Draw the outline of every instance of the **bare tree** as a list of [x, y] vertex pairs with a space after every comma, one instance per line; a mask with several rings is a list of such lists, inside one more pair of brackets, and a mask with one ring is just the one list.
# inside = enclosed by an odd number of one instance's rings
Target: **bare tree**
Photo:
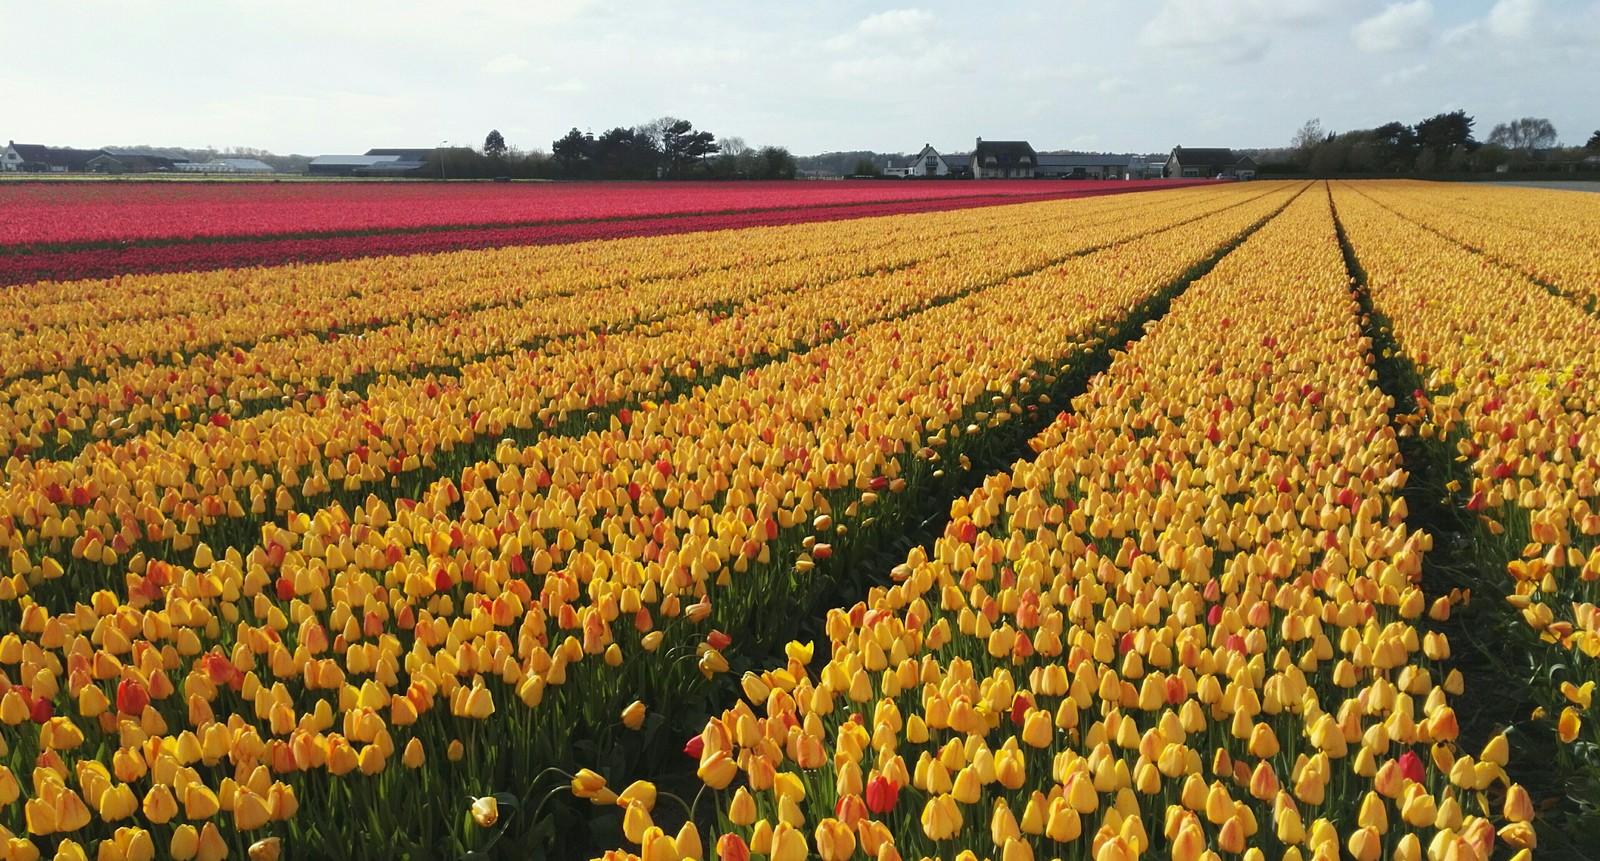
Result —
[[1327, 140], [1328, 136], [1324, 130], [1319, 118], [1314, 118], [1306, 121], [1295, 134], [1292, 140], [1292, 146], [1296, 153], [1297, 159], [1303, 164], [1309, 163], [1313, 152], [1316, 148]]
[[1501, 145], [1510, 150], [1518, 150], [1529, 152], [1554, 146], [1557, 140], [1557, 130], [1547, 118], [1525, 117], [1506, 123], [1502, 123], [1494, 127], [1488, 138], [1488, 143]]

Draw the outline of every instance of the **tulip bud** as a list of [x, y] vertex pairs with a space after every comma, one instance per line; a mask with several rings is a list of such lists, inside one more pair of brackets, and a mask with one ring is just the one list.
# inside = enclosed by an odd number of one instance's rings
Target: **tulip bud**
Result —
[[750, 861], [751, 853], [750, 847], [746, 843], [743, 838], [736, 834], [730, 833], [720, 836], [717, 845], [718, 861]]
[[487, 828], [493, 826], [499, 819], [499, 813], [498, 800], [493, 796], [484, 796], [474, 800], [470, 808], [472, 819], [481, 827]]
[[281, 837], [270, 837], [253, 843], [247, 850], [248, 858], [252, 861], [278, 861], [281, 851]]

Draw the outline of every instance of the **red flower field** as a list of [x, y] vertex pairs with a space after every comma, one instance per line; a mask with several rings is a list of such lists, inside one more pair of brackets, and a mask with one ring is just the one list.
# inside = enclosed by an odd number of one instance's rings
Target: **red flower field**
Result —
[[1193, 181], [754, 183], [459, 184], [265, 183], [21, 183], [0, 185], [0, 278], [0, 284], [170, 271], [187, 271], [518, 245], [545, 244], [866, 217], [1116, 193], [1198, 184]]

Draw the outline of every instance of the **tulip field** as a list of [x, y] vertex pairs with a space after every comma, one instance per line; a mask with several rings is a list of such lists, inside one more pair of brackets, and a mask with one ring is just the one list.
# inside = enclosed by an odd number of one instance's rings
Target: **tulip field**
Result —
[[143, 272], [174, 272], [521, 245], [551, 244], [742, 227], [766, 226], [1118, 193], [1144, 188], [1210, 184], [1212, 180], [1044, 183], [977, 182], [673, 183], [537, 184], [162, 182], [66, 181], [0, 184], [0, 285], [47, 280], [97, 278]]
[[1297, 181], [1158, 186], [1129, 194], [1037, 193], [1042, 184], [915, 184], [892, 200], [877, 185], [643, 190], [531, 200], [504, 189], [309, 186], [266, 191], [11, 187], [0, 330], [0, 859], [808, 859], [1321, 859], [1463, 861], [1600, 857], [1600, 608], [1600, 195], [1420, 183]]

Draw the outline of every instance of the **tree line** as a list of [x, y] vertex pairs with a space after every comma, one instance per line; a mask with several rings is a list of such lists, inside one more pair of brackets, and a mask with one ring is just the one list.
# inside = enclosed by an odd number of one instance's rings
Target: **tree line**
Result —
[[749, 147], [739, 136], [719, 139], [709, 131], [696, 129], [690, 121], [671, 117], [662, 118], [631, 127], [617, 126], [598, 135], [575, 127], [551, 143], [550, 150], [521, 151], [509, 145], [499, 130], [490, 131], [480, 151], [461, 147], [438, 149], [420, 174], [459, 178], [513, 177], [518, 178], [630, 180], [768, 180], [793, 179], [797, 172], [796, 158], [782, 146]]
[[1307, 121], [1294, 136], [1288, 162], [1263, 165], [1263, 172], [1308, 172], [1316, 175], [1391, 173], [1459, 173], [1550, 169], [1554, 167], [1593, 168], [1583, 160], [1600, 152], [1600, 129], [1590, 136], [1584, 147], [1558, 147], [1558, 132], [1546, 118], [1524, 117], [1495, 125], [1484, 142], [1474, 138], [1475, 118], [1459, 110], [1437, 114], [1409, 125], [1395, 120], [1374, 128], [1335, 133], [1324, 130], [1319, 118]]

